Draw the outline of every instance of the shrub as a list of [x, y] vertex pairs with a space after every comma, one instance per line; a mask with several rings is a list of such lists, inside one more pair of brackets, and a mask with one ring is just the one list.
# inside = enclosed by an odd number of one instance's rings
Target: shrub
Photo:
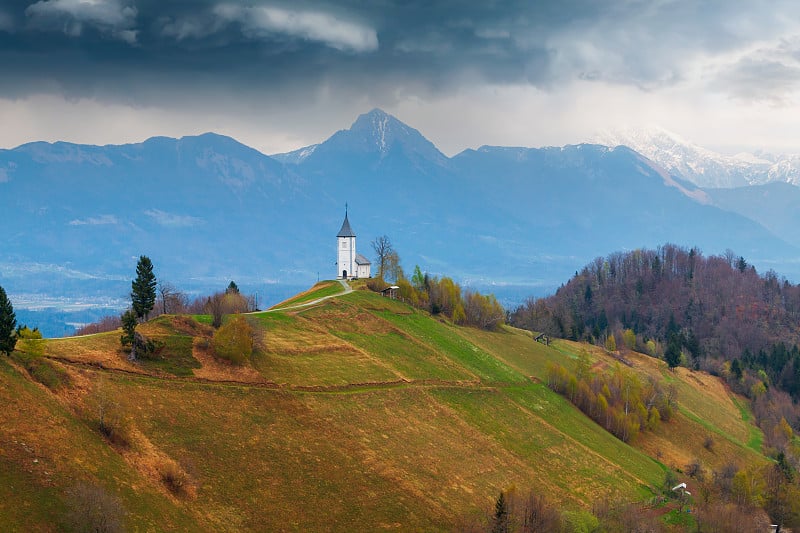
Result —
[[241, 316], [236, 316], [218, 329], [214, 334], [212, 341], [212, 347], [216, 356], [236, 364], [242, 364], [249, 359], [253, 351], [254, 342], [252, 329], [245, 318]]
[[122, 520], [125, 513], [121, 504], [117, 498], [107, 492], [103, 487], [93, 484], [82, 482], [68, 491], [67, 496], [69, 511], [66, 518], [70, 529], [78, 532], [109, 533], [124, 531]]
[[699, 481], [703, 481], [703, 473], [701, 464], [699, 459], [694, 458], [690, 463], [686, 465], [685, 471], [691, 478], [695, 478]]
[[110, 410], [98, 419], [98, 430], [112, 443], [122, 447], [128, 447], [132, 441], [130, 420], [126, 417], [116, 410]]
[[100, 381], [96, 386], [94, 398], [94, 405], [97, 417], [95, 421], [98, 431], [106, 437], [111, 442], [119, 446], [128, 447], [132, 440], [132, 425], [130, 419], [126, 414], [120, 404], [114, 400], [104, 381]]
[[189, 479], [187, 474], [178, 464], [171, 460], [165, 460], [159, 467], [159, 472], [161, 480], [164, 484], [173, 494], [180, 495], [185, 494], [188, 484]]
[[599, 523], [598, 519], [588, 511], [582, 510], [577, 511], [566, 511], [562, 513], [563, 530], [572, 533], [589, 533], [598, 529]]
[[27, 325], [17, 326], [16, 335], [18, 340], [29, 339], [42, 339], [43, 337], [41, 333], [36, 326], [31, 330]]
[[766, 516], [762, 513], [755, 513], [752, 509], [722, 502], [715, 502], [710, 504], [701, 505], [697, 507], [696, 518], [699, 531], [734, 533], [747, 533], [755, 531], [770, 531], [769, 524]]
[[223, 317], [230, 314], [238, 314], [248, 312], [251, 308], [255, 308], [254, 302], [250, 302], [246, 297], [237, 292], [225, 292], [223, 293], [216, 293], [207, 298], [204, 307], [204, 312], [212, 316], [212, 326], [217, 329], [222, 325]]
[[382, 278], [378, 277], [374, 277], [367, 280], [366, 285], [368, 289], [374, 292], [378, 292], [378, 293], [382, 291], [389, 286]]
[[162, 351], [165, 345], [162, 341], [158, 341], [150, 339], [143, 335], [137, 332], [134, 332], [130, 359], [135, 359], [139, 358], [151, 360], [159, 358]]
[[605, 342], [605, 347], [607, 351], [613, 352], [617, 350], [617, 346], [615, 337], [613, 334], [609, 334]]

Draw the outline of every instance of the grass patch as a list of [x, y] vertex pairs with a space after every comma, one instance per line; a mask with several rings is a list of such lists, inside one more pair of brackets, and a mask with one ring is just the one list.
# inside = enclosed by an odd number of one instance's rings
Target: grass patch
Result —
[[255, 326], [257, 326], [267, 330], [273, 327], [280, 326], [289, 326], [296, 323], [296, 317], [285, 312], [278, 311], [274, 312], [269, 312], [252, 313], [247, 315], [247, 319]]
[[572, 367], [573, 358], [563, 352], [535, 341], [529, 332], [508, 327], [504, 327], [500, 332], [493, 332], [471, 328], [463, 328], [459, 333], [485, 351], [495, 356], [518, 371], [528, 376], [534, 376], [543, 379], [546, 374], [548, 364], [557, 362], [568, 368]]
[[328, 280], [319, 282], [307, 291], [273, 306], [271, 309], [278, 309], [303, 304], [317, 299], [335, 295], [344, 292], [344, 287], [337, 281]]
[[[568, 401], [545, 386], [538, 384], [533, 384], [523, 387], [507, 387], [501, 391], [521, 408], [540, 417], [545, 422], [595, 454], [595, 458], [609, 460], [619, 471], [615, 475], [625, 478], [630, 476], [627, 481], [642, 499], [652, 496], [651, 487], [658, 487], [663, 479], [664, 467], [646, 454], [618, 439], [587, 417]], [[578, 449], [576, 453], [584, 456], [586, 452]]]
[[743, 422], [749, 425], [749, 436], [746, 446], [757, 453], [761, 454], [763, 449], [763, 444], [764, 436], [762, 431], [752, 421], [753, 417], [748, 407], [742, 403], [739, 399], [732, 397], [732, 401], [739, 411]]
[[376, 357], [405, 378], [411, 380], [472, 380], [474, 376], [439, 353], [397, 332], [390, 332], [379, 334], [340, 333], [340, 337]]
[[[581, 505], [590, 505], [600, 492], [628, 498], [635, 494], [641, 499], [652, 497], [653, 491], [648, 487], [655, 486], [663, 476], [663, 471], [652, 459], [622, 443], [596, 425], [586, 421], [582, 414], [544, 389], [535, 386], [480, 392], [456, 390], [434, 390], [433, 395], [446, 401], [482, 433], [491, 435], [526, 463], [536, 467], [536, 479], [541, 480], [548, 493], [572, 494]], [[571, 476], [564, 476], [562, 472], [570, 472]]]
[[256, 324], [257, 343], [251, 362], [253, 367], [267, 379], [278, 383], [299, 386], [315, 386], [346, 385], [354, 383], [376, 383], [399, 380], [401, 376], [377, 357], [329, 331], [326, 325], [350, 320], [339, 315], [340, 306], [332, 302], [314, 310], [295, 315], [280, 313], [268, 313], [250, 316], [251, 323]]
[[[22, 365], [33, 379], [54, 391], [71, 386], [71, 380], [68, 373], [61, 367], [41, 355], [42, 350], [36, 350], [39, 354], [29, 352], [13, 351], [12, 356], [13, 360]], [[26, 344], [37, 343], [41, 343], [44, 341], [37, 341], [27, 340]]]
[[121, 330], [116, 330], [111, 332], [107, 332], [91, 335], [84, 337], [69, 337], [54, 339], [44, 339], [44, 355], [56, 357], [60, 357], [71, 360], [80, 360], [86, 357], [96, 354], [107, 354], [114, 353], [120, 349], [120, 345]]
[[[208, 529], [200, 526], [190, 511], [173, 503], [129, 465], [85, 420], [77, 418], [72, 409], [60, 403], [18, 372], [2, 357], [0, 361], [0, 406], [0, 454], [0, 531], [40, 531], [69, 530], [68, 516], [70, 504], [66, 498], [66, 491], [82, 479], [103, 487], [108, 493], [119, 499], [126, 512], [123, 527], [132, 531], [178, 530], [193, 531]], [[123, 391], [117, 390], [118, 397]]]
[[192, 319], [193, 319], [199, 323], [204, 325], [211, 326], [213, 322], [213, 317], [210, 315], [202, 314], [204, 315], [190, 315]]
[[387, 310], [380, 310], [373, 313], [394, 325], [399, 329], [468, 370], [485, 382], [498, 382], [517, 383], [526, 381], [525, 376], [461, 336], [458, 330], [463, 329], [455, 326], [445, 324], [431, 318], [420, 312], [409, 314], [400, 314]]
[[44, 486], [38, 476], [22, 465], [0, 454], [0, 531], [29, 531], [38, 529], [37, 524], [43, 532], [51, 529], [54, 524], [59, 524], [67, 513], [68, 509], [57, 488]]
[[193, 369], [202, 367], [200, 362], [192, 356], [193, 337], [184, 335], [159, 335], [151, 338], [158, 343], [154, 353], [146, 359], [140, 359], [139, 363], [143, 368], [168, 373], [177, 376], [193, 376]]

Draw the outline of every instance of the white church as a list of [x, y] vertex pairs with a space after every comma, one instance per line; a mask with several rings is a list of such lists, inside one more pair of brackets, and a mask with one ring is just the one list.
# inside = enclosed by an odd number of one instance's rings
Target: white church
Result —
[[364, 256], [356, 252], [356, 236], [350, 225], [346, 208], [345, 218], [337, 237], [337, 279], [348, 279], [367, 278], [371, 277], [371, 262]]

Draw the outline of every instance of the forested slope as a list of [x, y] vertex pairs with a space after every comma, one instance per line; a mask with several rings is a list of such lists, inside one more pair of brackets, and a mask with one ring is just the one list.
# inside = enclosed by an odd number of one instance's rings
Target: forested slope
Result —
[[733, 255], [704, 257], [699, 250], [666, 245], [654, 250], [637, 250], [596, 259], [581, 270], [551, 297], [529, 301], [512, 314], [512, 324], [564, 338], [587, 340], [603, 344], [609, 335], [616, 335], [615, 344], [622, 346], [626, 341], [623, 334], [628, 329], [635, 334], [635, 343], [630, 346], [650, 355], [664, 356], [672, 345], [685, 357], [678, 363], [697, 368], [717, 369], [717, 362], [739, 360], [742, 365], [767, 372], [771, 382], [800, 398], [800, 355], [796, 347], [800, 338], [800, 287], [780, 278], [772, 270], [760, 275], [744, 258]]

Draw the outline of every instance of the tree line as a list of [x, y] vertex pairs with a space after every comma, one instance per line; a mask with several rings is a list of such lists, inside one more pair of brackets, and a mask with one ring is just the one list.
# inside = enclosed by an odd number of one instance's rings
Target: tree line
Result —
[[220, 326], [225, 315], [258, 311], [257, 298], [253, 295], [243, 295], [235, 281], [231, 281], [227, 287], [210, 295], [200, 295], [193, 298], [173, 284], [156, 278], [151, 260], [146, 256], [141, 256], [137, 264], [137, 277], [132, 281], [130, 294], [131, 302], [129, 309], [121, 315], [109, 315], [95, 322], [82, 326], [75, 331], [75, 336], [113, 331], [124, 326], [126, 319], [129, 330], [136, 323], [163, 315], [171, 314], [210, 315], [215, 328]]
[[662, 510], [673, 509], [673, 514], [686, 517], [682, 523], [684, 529], [697, 532], [749, 533], [756, 531], [770, 531], [770, 524], [778, 524], [778, 531], [800, 526], [800, 487], [779, 463], [762, 467], [741, 468], [733, 459], [702, 479], [693, 480], [693, 496], [672, 490], [680, 478], [672, 469], [666, 472], [661, 487], [655, 487], [658, 493], [648, 502], [627, 502], [618, 498], [599, 494], [590, 508], [565, 509], [544, 491], [532, 489], [526, 493], [513, 488], [500, 492], [491, 508], [484, 516], [467, 518], [456, 522], [454, 530], [463, 533], [563, 533], [580, 531], [601, 533], [624, 532], [658, 533], [676, 530], [668, 524]]
[[558, 363], [549, 363], [547, 371], [547, 387], [564, 396], [584, 413], [608, 431], [624, 442], [634, 442], [641, 431], [656, 429], [662, 421], [670, 421], [676, 405], [677, 391], [674, 385], [665, 386], [662, 380], [650, 375], [643, 383], [635, 373], [624, 369], [618, 362], [611, 373], [599, 372], [590, 368], [588, 355], [582, 354], [579, 358], [574, 373]]
[[378, 269], [375, 277], [368, 282], [368, 287], [378, 293], [388, 287], [391, 282], [398, 287], [397, 292], [401, 299], [415, 307], [429, 311], [433, 315], [445, 316], [456, 324], [465, 325], [487, 330], [496, 330], [506, 322], [506, 311], [492, 294], [484, 295], [476, 291], [463, 289], [457, 282], [446, 276], [439, 278], [424, 272], [416, 264], [411, 280], [407, 279], [400, 263], [400, 259], [389, 238], [385, 235], [372, 241], [372, 247], [375, 252]]

